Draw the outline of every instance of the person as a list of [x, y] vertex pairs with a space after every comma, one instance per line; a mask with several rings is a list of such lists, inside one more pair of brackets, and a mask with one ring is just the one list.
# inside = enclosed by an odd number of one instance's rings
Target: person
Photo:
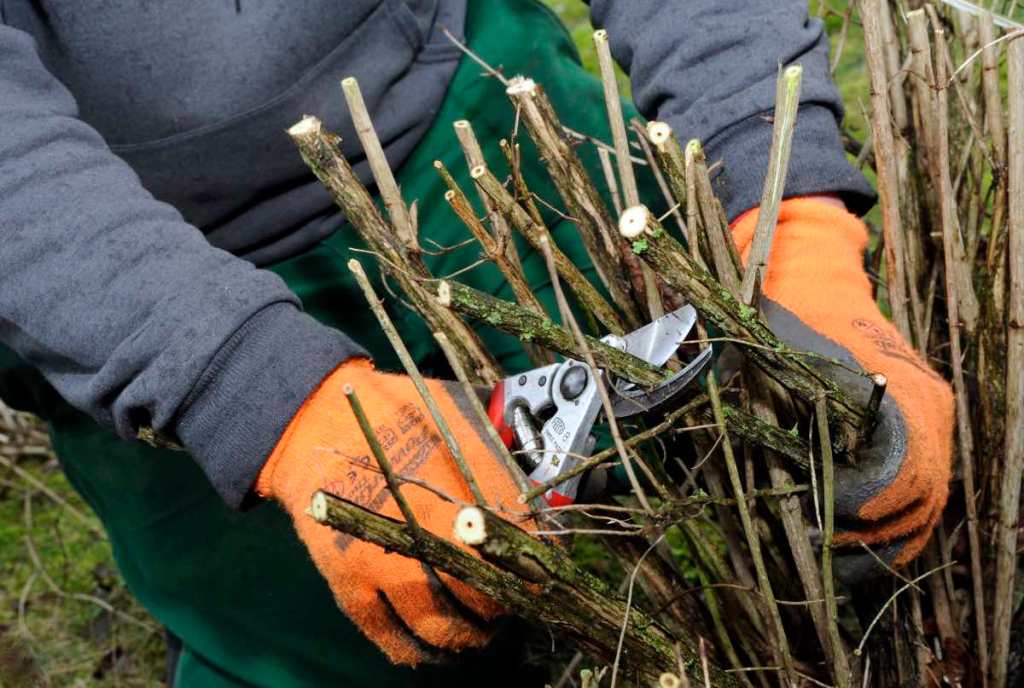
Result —
[[[516, 119], [499, 85], [445, 37], [447, 30], [507, 74], [524, 73], [541, 83], [569, 127], [608, 139], [599, 83], [582, 69], [567, 32], [550, 10], [534, 0], [350, 0], [121, 3], [56, 0], [0, 0], [0, 342], [0, 394], [8, 403], [44, 416], [67, 477], [104, 522], [123, 579], [178, 645], [175, 686], [456, 685], [494, 681], [495, 653], [515, 650], [517, 642], [489, 644], [500, 611], [479, 593], [402, 557], [337, 535], [304, 515], [314, 489], [327, 489], [383, 513], [398, 515], [378, 476], [355, 465], [368, 451], [341, 390], [350, 383], [383, 433], [396, 469], [468, 498], [407, 378], [383, 371], [398, 369], [344, 263], [362, 245], [284, 133], [304, 113], [316, 114], [342, 136], [342, 149], [364, 181], [371, 180], [337, 82], [356, 75], [406, 199], [417, 201], [420, 236], [431, 251], [424, 257], [434, 274], [448, 274], [476, 257], [446, 207], [431, 162], [439, 158], [470, 188], [450, 124], [465, 117], [487, 143], [508, 135]], [[879, 427], [852, 473], [838, 479], [837, 506], [847, 540], [864, 540], [898, 566], [919, 552], [944, 505], [950, 468], [951, 398], [948, 388], [877, 310], [862, 266], [867, 230], [857, 217], [874, 203], [870, 186], [845, 160], [838, 127], [843, 111], [828, 70], [828, 40], [801, 0], [730, 3], [713, 0], [591, 0], [592, 23], [609, 31], [614, 56], [631, 78], [637, 113], [669, 122], [682, 139], [700, 138], [719, 169], [714, 181], [741, 248], [749, 243], [767, 163], [777, 65], [800, 63], [804, 80], [784, 203], [764, 288], [769, 317], [786, 340], [889, 376]], [[430, 382], [489, 499], [510, 504], [516, 494], [455, 388]], [[428, 371], [445, 370], [422, 321], [393, 301], [388, 305], [417, 361]], [[448, 536], [451, 509], [424, 491], [409, 489], [410, 502], [425, 526]], [[511, 339], [482, 330], [484, 342], [507, 371], [527, 366]], [[568, 221], [545, 210], [556, 238], [579, 265], [589, 266]], [[553, 306], [541, 259], [521, 245], [525, 271], [547, 306]], [[479, 268], [459, 276], [473, 286], [509, 298], [496, 271]], [[524, 151], [524, 174], [543, 197], [551, 188], [533, 151]], [[140, 434], [175, 439], [189, 455], [135, 441]], [[500, 153], [487, 147], [488, 164], [502, 170]], [[581, 148], [587, 166], [598, 169], [591, 151]]]

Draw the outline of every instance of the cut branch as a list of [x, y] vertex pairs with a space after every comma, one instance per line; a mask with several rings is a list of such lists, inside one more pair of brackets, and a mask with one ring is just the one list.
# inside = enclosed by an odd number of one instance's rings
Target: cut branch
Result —
[[[508, 191], [486, 167], [478, 166], [471, 171], [471, 176], [487, 196], [491, 198], [498, 212], [509, 218], [512, 224], [527, 240], [536, 251], [541, 252], [541, 239], [550, 238], [550, 233], [546, 227], [535, 222], [528, 211], [518, 204]], [[626, 331], [622, 320], [613, 308], [587, 279], [575, 264], [551, 240], [549, 241], [559, 275], [564, 279], [581, 305], [594, 315], [613, 334], [622, 334]]]
[[[534, 342], [563, 355], [580, 358], [572, 333], [548, 319], [528, 311], [514, 304], [453, 281], [441, 281], [438, 290], [438, 299], [441, 304], [459, 313], [516, 336], [527, 342]], [[590, 347], [598, 366], [626, 379], [644, 385], [655, 385], [666, 380], [666, 372], [630, 354], [603, 343], [591, 337], [587, 337], [586, 342]]]
[[384, 477], [389, 490], [405, 520], [407, 526], [414, 538], [421, 537], [422, 529], [413, 511], [402, 493], [400, 483], [392, 468], [391, 464], [381, 446], [374, 430], [351, 384], [345, 384], [343, 391], [359, 426]]
[[[527, 282], [520, 266], [510, 260], [507, 248], [499, 243], [500, 239], [489, 233], [476, 214], [468, 198], [452, 176], [440, 161], [435, 161], [434, 166], [449, 188], [444, 197], [454, 212], [463, 222], [480, 244], [486, 257], [496, 265], [505, 277], [518, 303], [534, 313], [543, 314], [544, 310], [534, 291]], [[490, 201], [489, 197], [481, 192], [482, 196]], [[501, 216], [495, 212], [496, 218]]]
[[307, 165], [331, 194], [334, 200], [371, 250], [378, 254], [383, 267], [399, 284], [417, 311], [434, 331], [442, 331], [455, 343], [474, 381], [483, 384], [495, 384], [501, 377], [496, 363], [477, 336], [466, 324], [438, 305], [423, 284], [432, 280], [418, 252], [409, 252], [405, 245], [396, 240], [395, 232], [379, 211], [369, 193], [339, 150], [340, 137], [324, 129], [319, 119], [307, 116], [287, 131]]
[[420, 250], [414, 221], [403, 199], [372, 122], [361, 93], [357, 80], [353, 77], [347, 77], [340, 83], [352, 117], [356, 132], [365, 153], [375, 181], [386, 206], [391, 220], [401, 241], [409, 251], [416, 252]]
[[859, 426], [863, 412], [859, 404], [826, 375], [814, 369], [796, 352], [790, 350], [758, 319], [755, 310], [739, 303], [705, 270], [696, 264], [680, 245], [665, 231], [646, 207], [638, 206], [624, 212], [619, 226], [623, 236], [634, 242], [634, 249], [657, 270], [670, 286], [680, 291], [707, 320], [727, 336], [748, 343], [743, 352], [768, 375], [809, 404], [813, 404], [819, 389], [824, 388], [830, 400], [830, 416], [847, 424], [854, 430]]
[[1008, 134], [1009, 144], [1008, 164], [1009, 196], [1009, 225], [1010, 305], [1008, 311], [1006, 405], [1005, 467], [1000, 478], [997, 531], [995, 541], [996, 575], [994, 592], [992, 667], [992, 685], [1000, 686], [1005, 684], [1010, 648], [1011, 618], [1013, 614], [1015, 581], [1017, 564], [1021, 481], [1024, 474], [1024, 36], [1009, 43], [1007, 54], [1009, 78], [1008, 83], [1010, 121]]
[[885, 54], [885, 29], [882, 23], [884, 15], [880, 5], [888, 0], [861, 0], [860, 12], [865, 36], [865, 47], [871, 83], [871, 121], [878, 182], [878, 190], [883, 220], [884, 243], [889, 297], [894, 321], [905, 338], [913, 342], [906, 272], [906, 254], [903, 228], [899, 208], [897, 161], [890, 112], [888, 73]]
[[800, 89], [802, 77], [802, 69], [799, 65], [786, 68], [778, 77], [776, 100], [773, 122], [773, 134], [765, 183], [760, 204], [760, 209], [741, 289], [741, 300], [748, 305], [756, 305], [758, 300], [755, 287], [759, 288], [764, 282], [770, 252], [773, 241], [789, 163], [790, 152], [800, 99]]
[[[452, 431], [426, 384], [424, 379], [394, 325], [377, 296], [359, 261], [353, 259], [348, 262], [348, 267], [362, 290], [369, 306], [377, 319], [382, 329], [429, 412], [452, 457], [477, 503], [481, 505], [486, 505], [486, 499], [479, 487], [472, 472]], [[354, 410], [357, 404], [354, 396], [350, 395]], [[382, 468], [386, 473], [390, 470], [381, 463]], [[379, 464], [382, 457], [378, 457]]]
[[[323, 492], [313, 495], [311, 515], [318, 522], [407, 557], [415, 558], [491, 596], [512, 614], [565, 631], [584, 648], [609, 662], [614, 657], [626, 608], [624, 602], [601, 582], [578, 568], [565, 554], [545, 545], [517, 527], [481, 509], [458, 518], [465, 529], [467, 519], [483, 517], [483, 533], [477, 533], [475, 549], [491, 561], [482, 560], [455, 544], [426, 532], [418, 539], [404, 524]], [[662, 626], [634, 607], [630, 612], [623, 643], [623, 661], [648, 682], [655, 681], [663, 671], [676, 665], [674, 642]], [[682, 654], [692, 668], [699, 665], [699, 656], [692, 638], [679, 638]], [[716, 667], [711, 667], [710, 678], [715, 686], [736, 686], [736, 680]]]
[[[688, 191], [692, 187], [692, 194], [699, 210], [716, 270], [723, 276], [718, 277], [729, 286], [734, 280], [738, 282], [744, 273], [744, 269], [729, 229], [728, 221], [723, 206], [714, 194], [711, 184], [705, 153], [700, 140], [692, 139], [686, 144], [685, 159]], [[733, 266], [731, 271], [727, 266], [730, 259]], [[734, 270], [737, 277], [731, 276]]]
[[[612, 135], [624, 207], [629, 207], [641, 203], [629, 152], [629, 144], [607, 33], [604, 29], [593, 32], [593, 40], [598, 60], [609, 124]], [[664, 314], [664, 310], [656, 276], [649, 266], [641, 263], [642, 290], [641, 295], [646, 303], [647, 311], [651, 319], [655, 319]], [[628, 251], [624, 258], [636, 260]], [[609, 226], [605, 231], [615, 233]]]
[[517, 106], [531, 136], [541, 153], [550, 176], [577, 228], [594, 266], [613, 299], [625, 312], [627, 324], [630, 328], [638, 327], [642, 321], [631, 294], [624, 288], [619, 276], [622, 272], [622, 249], [614, 232], [614, 224], [596, 188], [586, 173], [582, 163], [576, 153], [563, 136], [563, 129], [551, 103], [540, 87], [530, 79], [516, 77], [510, 81], [506, 92], [513, 104]]

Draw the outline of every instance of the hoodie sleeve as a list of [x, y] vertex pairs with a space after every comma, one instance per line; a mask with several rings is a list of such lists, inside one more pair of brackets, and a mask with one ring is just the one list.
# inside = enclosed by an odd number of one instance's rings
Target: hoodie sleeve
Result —
[[803, 68], [801, 99], [785, 190], [787, 197], [828, 192], [840, 194], [852, 212], [865, 213], [874, 202], [874, 193], [861, 174], [846, 161], [838, 127], [843, 115], [842, 104], [829, 72], [829, 43], [820, 21], [809, 18], [806, 0], [755, 0], [748, 2], [726, 2], [722, 0], [590, 0], [592, 24], [608, 31], [613, 56], [630, 76], [636, 104], [645, 117], [667, 121], [681, 140], [701, 139], [711, 163], [723, 163], [713, 182], [731, 220], [759, 203], [768, 161], [778, 67], [799, 63]]
[[317, 385], [340, 361], [362, 352], [350, 339], [303, 314], [299, 301], [280, 278], [214, 247], [171, 206], [153, 199], [128, 165], [110, 151], [99, 134], [78, 118], [73, 96], [43, 66], [31, 36], [0, 24], [0, 341], [38, 369], [66, 401], [130, 439], [144, 426], [176, 436], [200, 464], [226, 502], [238, 506], [294, 412]]

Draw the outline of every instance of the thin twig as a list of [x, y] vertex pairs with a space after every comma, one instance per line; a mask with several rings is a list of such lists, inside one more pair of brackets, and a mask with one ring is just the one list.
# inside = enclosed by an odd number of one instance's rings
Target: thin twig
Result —
[[[960, 465], [963, 483], [971, 568], [973, 605], [975, 614], [975, 628], [979, 657], [987, 658], [989, 649], [987, 637], [984, 586], [981, 558], [981, 543], [978, 531], [974, 473], [974, 440], [961, 351], [961, 306], [973, 299], [973, 291], [963, 256], [963, 248], [949, 174], [949, 155], [947, 97], [946, 89], [939, 89], [935, 99], [937, 110], [936, 148], [937, 158], [934, 162], [939, 177], [940, 209], [950, 352], [950, 363], [952, 368]], [[944, 31], [934, 13], [932, 17], [939, 53], [935, 67], [937, 82], [942, 83], [946, 68]], [[972, 298], [968, 299], [963, 295], [965, 291], [971, 292]]]
[[421, 529], [415, 514], [402, 493], [399, 481], [379, 442], [354, 389], [350, 384], [346, 384], [343, 389], [351, 409], [376, 461], [384, 477], [390, 492], [411, 531], [415, 534], [419, 533]]
[[453, 35], [447, 27], [441, 26], [441, 30], [447, 39], [455, 45], [466, 55], [484, 69], [487, 74], [496, 79], [504, 86], [508, 86], [508, 80], [496, 69], [484, 60], [481, 57]]
[[899, 330], [908, 341], [913, 341], [914, 334], [911, 329], [911, 318], [908, 308], [908, 285], [905, 272], [906, 252], [899, 206], [899, 181], [893, 131], [890, 119], [889, 88], [884, 50], [885, 32], [881, 23], [882, 11], [879, 4], [888, 0], [861, 0], [860, 13], [864, 29], [866, 54], [871, 81], [872, 133], [878, 179], [878, 190], [882, 212], [889, 299], [894, 320]]
[[616, 650], [615, 657], [612, 667], [611, 684], [611, 688], [615, 688], [620, 660], [625, 636], [629, 623], [629, 613], [632, 603], [633, 592], [636, 576], [644, 559], [661, 543], [665, 536], [662, 534], [650, 545], [640, 558], [630, 575], [626, 603], [626, 612], [623, 619], [622, 629]]
[[[958, 75], [972, 63], [975, 59], [996, 46], [1000, 43], [1017, 39], [1024, 35], [1024, 29], [1020, 29], [1003, 35], [997, 39], [993, 39], [988, 41], [964, 60], [951, 74], [948, 78], [948, 84], [952, 84]], [[990, 23], [992, 20], [992, 15], [987, 13], [983, 17], [987, 17]]]
[[[620, 184], [625, 207], [631, 207], [640, 203], [639, 193], [630, 158], [627, 134], [607, 32], [601, 28], [593, 33], [593, 41], [597, 55], [609, 124], [612, 133]], [[643, 295], [650, 318], [657, 319], [665, 313], [656, 277], [652, 269], [645, 262], [640, 265], [643, 286]]]
[[[545, 483], [535, 486], [527, 491], [520, 497], [520, 501], [530, 500], [540, 495], [570, 479], [591, 469], [612, 458], [617, 453], [618, 449], [614, 447], [602, 451], [581, 462], [577, 466]], [[668, 414], [660, 423], [645, 431], [636, 434], [624, 441], [624, 447], [631, 448], [658, 435], [673, 426], [680, 419], [707, 403], [707, 397], [702, 395]]]
[[879, 610], [866, 629], [857, 647], [854, 651], [854, 655], [859, 656], [863, 655], [863, 649], [872, 630], [884, 614], [886, 610], [898, 596], [922, 580], [954, 564], [956, 562], [951, 562], [931, 569], [913, 579], [896, 590], [887, 600]]
[[429, 411], [448, 448], [450, 453], [478, 504], [482, 506], [486, 505], [486, 499], [481, 491], [450, 427], [444, 418], [424, 379], [390, 318], [386, 312], [359, 261], [353, 259], [348, 262], [348, 267], [354, 276], [388, 340]]
[[522, 206], [527, 212], [533, 223], [539, 226], [544, 226], [544, 219], [534, 200], [534, 196], [526, 182], [521, 167], [521, 148], [519, 143], [512, 144], [504, 138], [499, 141], [499, 146], [506, 160], [510, 173], [514, 201]]
[[[822, 553], [822, 577], [829, 636], [834, 653], [837, 657], [842, 651], [842, 643], [838, 626], [838, 609], [835, 592], [832, 565], [834, 526], [834, 468], [831, 439], [827, 415], [827, 399], [823, 394], [816, 402], [815, 411], [821, 451], [824, 511], [824, 523]], [[844, 662], [835, 661], [835, 681], [839, 688], [848, 688], [853, 684], [848, 665]]]
[[741, 287], [742, 301], [748, 305], [756, 304], [755, 286], [763, 285], [770, 251], [773, 241], [788, 168], [792, 141], [800, 99], [802, 68], [797, 64], [779, 72], [773, 123], [773, 134], [765, 183], [757, 222]]
[[1024, 39], [1018, 39], [1008, 45], [1009, 147], [1008, 164], [1009, 204], [1008, 245], [1010, 277], [1006, 363], [1006, 427], [1004, 445], [1005, 462], [1000, 477], [997, 530], [995, 541], [996, 573], [993, 616], [992, 685], [1001, 686], [1005, 682], [1010, 646], [1010, 635], [1017, 561], [1018, 518], [1022, 475], [1024, 471]]
[[418, 251], [418, 243], [412, 217], [404, 201], [368, 112], [357, 81], [354, 77], [347, 77], [340, 83], [351, 114], [357, 135], [361, 143], [378, 189], [384, 202], [396, 231], [408, 250]]
[[[581, 330], [578, 323], [572, 313], [561, 287], [552, 252], [546, 237], [540, 241], [541, 247], [548, 269], [556, 299], [563, 321], [568, 325], [583, 358], [592, 371], [597, 371], [598, 367], [590, 345]], [[595, 381], [616, 449], [621, 460], [634, 494], [640, 504], [648, 514], [654, 512], [641, 485], [636, 477], [628, 451], [624, 445], [608, 392], [605, 386], [603, 376], [595, 375]]]
[[611, 153], [600, 147], [597, 151], [602, 171], [612, 202], [616, 214], [622, 214], [623, 206], [615, 173], [611, 160]]

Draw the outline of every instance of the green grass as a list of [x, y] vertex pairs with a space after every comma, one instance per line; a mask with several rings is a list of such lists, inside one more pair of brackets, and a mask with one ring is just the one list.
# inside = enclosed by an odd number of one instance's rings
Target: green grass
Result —
[[[36, 684], [26, 678], [34, 673], [45, 677], [51, 686], [159, 686], [163, 673], [163, 643], [160, 629], [127, 591], [115, 567], [108, 542], [86, 506], [70, 486], [53, 457], [46, 456], [19, 456], [11, 451], [4, 454], [15, 461], [21, 473], [0, 465], [0, 686], [7, 688]], [[47, 495], [47, 491], [57, 496], [64, 505]], [[0, 434], [9, 434], [9, 428], [0, 427]]]

